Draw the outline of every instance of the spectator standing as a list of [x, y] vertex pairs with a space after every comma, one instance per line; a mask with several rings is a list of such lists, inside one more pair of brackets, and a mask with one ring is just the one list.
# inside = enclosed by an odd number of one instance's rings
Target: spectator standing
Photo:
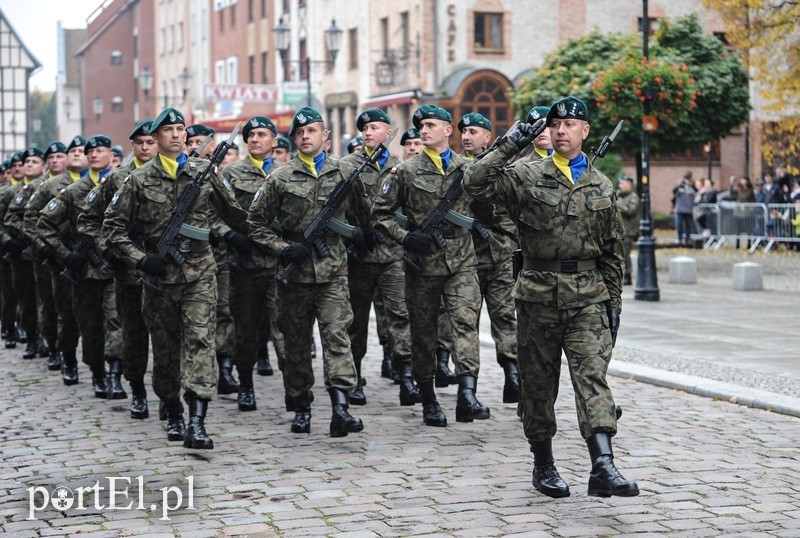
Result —
[[676, 215], [676, 223], [677, 227], [678, 243], [688, 245], [690, 244], [690, 237], [694, 231], [694, 226], [693, 215], [695, 190], [692, 184], [692, 175], [691, 171], [687, 171], [684, 175], [680, 183], [673, 191], [673, 202]]

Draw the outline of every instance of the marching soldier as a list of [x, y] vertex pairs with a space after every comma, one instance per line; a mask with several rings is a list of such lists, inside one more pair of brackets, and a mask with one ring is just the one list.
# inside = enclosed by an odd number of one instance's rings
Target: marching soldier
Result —
[[[242, 411], [252, 411], [257, 409], [253, 381], [253, 371], [258, 359], [258, 347], [261, 327], [265, 327], [275, 343], [276, 350], [282, 351], [282, 346], [278, 341], [283, 339], [277, 328], [276, 305], [277, 282], [274, 277], [277, 259], [259, 248], [253, 249], [249, 241], [246, 247], [233, 251], [231, 258], [231, 306], [236, 334], [233, 358], [239, 375], [238, 408]], [[248, 120], [242, 131], [243, 140], [247, 144], [249, 157], [225, 168], [220, 176], [231, 185], [238, 203], [244, 208], [251, 208], [254, 196], [277, 166], [274, 162], [273, 153], [277, 129], [269, 117], [255, 116]], [[220, 364], [221, 370], [230, 368], [230, 362], [226, 365]], [[279, 361], [284, 359], [280, 354]]]
[[213, 154], [216, 147], [216, 142], [213, 137], [215, 133], [214, 129], [203, 124], [196, 124], [186, 127], [186, 150], [187, 154], [199, 151], [201, 146], [208, 136], [212, 136], [209, 142], [203, 150], [204, 153], [197, 155], [202, 158], [208, 158]]
[[53, 178], [67, 170], [68, 166], [67, 146], [59, 141], [53, 141], [48, 146], [44, 153], [46, 164], [48, 170], [47, 179]]
[[[57, 369], [56, 364], [61, 361], [62, 379], [65, 385], [78, 384], [78, 366], [76, 352], [80, 334], [73, 307], [73, 285], [60, 275], [62, 267], [56, 264], [56, 260], [48, 257], [48, 249], [39, 248], [42, 244], [38, 237], [39, 233], [38, 224], [41, 211], [64, 189], [89, 173], [88, 162], [84, 149], [87, 139], [77, 134], [66, 148], [67, 164], [66, 170], [60, 174], [45, 181], [30, 199], [25, 209], [23, 228], [25, 234], [32, 239], [41, 256], [49, 261], [53, 270], [49, 276], [53, 292], [54, 303], [57, 314], [57, 337], [56, 350], [61, 354], [60, 358], [52, 356], [48, 364], [49, 369]], [[66, 240], [74, 245], [74, 238], [70, 235], [72, 231], [67, 223], [62, 228], [62, 243]]]
[[111, 146], [112, 158], [109, 168], [113, 170], [121, 166], [124, 156], [123, 148], [118, 145]]
[[[10, 262], [6, 259], [11, 257], [3, 245], [0, 254], [0, 291], [2, 298], [2, 337], [5, 341], [5, 349], [15, 349], [18, 335], [16, 325], [17, 311], [17, 299], [13, 284], [11, 267]], [[3, 162], [3, 184], [0, 188], [0, 221], [2, 221], [12, 197], [15, 180], [12, 175], [12, 157]], [[21, 152], [18, 157], [21, 159]]]
[[[233, 231], [220, 217], [243, 223], [241, 211], [212, 169], [182, 227], [178, 245], [174, 245], [183, 258], [183, 264], [174, 263], [157, 252], [156, 247], [184, 191], [209, 165], [208, 161], [187, 157], [184, 152], [185, 122], [181, 111], [166, 107], [152, 123], [151, 132], [158, 146], [158, 156], [134, 171], [114, 195], [106, 212], [103, 227], [111, 253], [125, 262], [129, 268], [140, 270], [147, 285], [143, 291], [142, 313], [152, 339], [154, 362], [154, 391], [164, 401], [167, 414], [167, 436], [170, 441], [183, 440], [185, 448], [212, 449], [214, 443], [206, 433], [204, 424], [209, 402], [216, 390], [218, 375], [215, 357], [216, 301], [216, 266], [209, 242], [211, 232], [221, 238]], [[179, 398], [181, 385], [189, 408], [190, 424], [185, 427]], [[142, 224], [134, 238], [130, 236], [131, 225]], [[160, 283], [161, 293], [156, 289]]]
[[[435, 329], [441, 300], [446, 304], [454, 340], [454, 357], [459, 381], [456, 420], [462, 422], [489, 418], [490, 410], [475, 398], [480, 363], [477, 327], [480, 304], [480, 291], [477, 278], [475, 253], [468, 230], [445, 221], [438, 227], [445, 241], [443, 248], [437, 248], [432, 234], [419, 228], [453, 183], [460, 180], [468, 161], [448, 148], [448, 139], [452, 132], [450, 112], [433, 105], [424, 105], [414, 112], [414, 124], [420, 131], [425, 148], [424, 152], [398, 165], [384, 182], [376, 199], [373, 214], [377, 222], [376, 229], [390, 236], [403, 245], [409, 256], [418, 257], [419, 273], [406, 266], [406, 295], [411, 326], [412, 352], [412, 369], [422, 397], [424, 424], [445, 427], [447, 420], [436, 399], [433, 385], [436, 366], [434, 354], [437, 336]], [[405, 230], [394, 218], [397, 208], [409, 218], [409, 230]], [[469, 199], [463, 195], [456, 203], [453, 210], [468, 213]]]
[[567, 497], [570, 490], [555, 468], [551, 441], [556, 432], [554, 405], [558, 390], [562, 349], [573, 380], [580, 432], [588, 444], [592, 465], [587, 494], [595, 496], [638, 496], [637, 484], [625, 480], [614, 466], [610, 439], [617, 431], [614, 400], [605, 378], [619, 324], [623, 270], [622, 223], [610, 180], [594, 168], [580, 149], [589, 132], [589, 114], [585, 103], [571, 96], [554, 103], [546, 117], [555, 152], [543, 161], [519, 162], [507, 169], [505, 162], [528, 145], [537, 133], [529, 124], [521, 124], [484, 158], [473, 163], [465, 176], [465, 188], [475, 199], [503, 204], [517, 224], [524, 262], [515, 291], [518, 320], [518, 341], [524, 405], [523, 426], [534, 456], [533, 486], [550, 497]]
[[364, 145], [364, 141], [362, 136], [358, 135], [351, 138], [346, 147], [348, 154], [349, 155], [361, 150]]
[[[110, 164], [113, 156], [110, 139], [103, 135], [96, 135], [88, 139], [84, 147], [89, 164], [89, 173], [65, 188], [42, 209], [36, 230], [36, 237], [43, 256], [65, 267], [64, 273], [73, 281], [72, 304], [82, 340], [83, 361], [92, 370], [94, 395], [99, 398], [124, 399], [128, 396], [120, 384], [122, 343], [112, 278], [98, 263], [97, 254], [88, 238], [79, 236], [77, 229], [77, 217], [82, 212], [84, 197], [111, 171]], [[65, 246], [63, 229], [68, 227], [75, 246]], [[105, 361], [109, 363], [109, 374], [107, 379]]]
[[142, 296], [142, 288], [135, 273], [127, 269], [122, 262], [111, 254], [106, 244], [102, 229], [105, 211], [110, 204], [112, 197], [121, 187], [125, 179], [134, 171], [153, 159], [158, 151], [154, 138], [149, 132], [153, 121], [148, 119], [136, 125], [130, 135], [133, 158], [128, 164], [113, 171], [106, 176], [89, 192], [84, 201], [84, 208], [78, 218], [77, 229], [79, 236], [90, 238], [95, 249], [112, 267], [117, 275], [114, 284], [116, 304], [121, 326], [122, 342], [122, 370], [131, 387], [131, 397], [130, 412], [131, 418], [142, 419], [150, 417], [144, 378], [148, 362], [149, 334], [141, 312]]
[[[6, 250], [11, 253], [11, 265], [13, 281], [19, 304], [21, 325], [27, 335], [27, 345], [22, 357], [29, 360], [37, 355], [38, 333], [39, 328], [38, 319], [35, 275], [28, 241], [22, 232], [25, 205], [33, 192], [43, 182], [44, 154], [38, 147], [30, 147], [23, 154], [23, 180], [13, 188], [10, 201], [7, 207], [0, 230], [0, 239]], [[51, 325], [48, 330], [56, 330]]]
[[291, 150], [291, 144], [289, 140], [282, 135], [278, 134], [276, 138], [276, 145], [273, 149], [273, 156], [275, 164], [283, 164], [288, 162], [292, 159]]
[[[348, 413], [348, 392], [356, 386], [357, 376], [347, 331], [352, 319], [352, 311], [348, 299], [346, 250], [340, 235], [331, 232], [322, 239], [327, 248], [327, 256], [322, 257], [317, 249], [310, 250], [303, 244], [304, 232], [318, 213], [332, 191], [345, 177], [342, 165], [322, 151], [328, 132], [319, 113], [311, 107], [303, 107], [295, 113], [289, 135], [293, 137], [298, 150], [297, 158], [277, 169], [255, 195], [248, 220], [251, 238], [262, 248], [278, 257], [282, 265], [295, 264], [298, 268], [292, 287], [284, 285], [278, 287], [279, 326], [284, 336], [286, 352], [283, 373], [288, 396], [294, 399], [295, 416], [291, 428], [294, 433], [310, 433], [310, 390], [315, 381], [309, 352], [313, 322], [318, 321], [324, 352], [324, 384], [329, 393], [333, 410], [329, 431], [332, 437], [340, 437], [363, 430], [363, 422]], [[370, 229], [370, 220], [363, 196], [356, 187], [335, 213], [338, 218], [344, 221], [346, 212], [355, 216], [361, 229]], [[281, 238], [271, 227], [276, 218], [283, 229]]]
[[[376, 294], [380, 296], [387, 327], [392, 366], [398, 371], [400, 379], [399, 405], [409, 406], [420, 402], [419, 390], [414, 386], [411, 368], [411, 338], [404, 286], [404, 278], [401, 258], [403, 254], [401, 245], [385, 235], [377, 233], [374, 250], [370, 252], [356, 252], [348, 257], [348, 275], [353, 321], [348, 331], [354, 360], [359, 379], [358, 385], [350, 394], [351, 404], [366, 405], [366, 398], [363, 392], [365, 382], [361, 376], [361, 362], [366, 353], [370, 307]], [[377, 145], [385, 143], [392, 131], [388, 115], [380, 109], [367, 109], [358, 116], [356, 123], [364, 143], [362, 149], [348, 155], [341, 161], [355, 167], [360, 166], [370, 157]], [[370, 208], [384, 181], [399, 161], [390, 155], [387, 149], [374, 165], [364, 168], [358, 179], [367, 194], [367, 201]]]
[[[536, 161], [545, 159], [553, 153], [553, 146], [550, 137], [550, 129], [544, 129], [532, 142], [533, 149], [527, 157], [528, 161]], [[532, 126], [538, 120], [546, 117], [550, 109], [545, 106], [534, 106], [529, 111], [526, 117], [526, 122]]]
[[400, 143], [404, 150], [404, 160], [407, 160], [416, 155], [423, 152], [424, 148], [420, 132], [416, 128], [412, 127], [405, 131], [401, 137]]

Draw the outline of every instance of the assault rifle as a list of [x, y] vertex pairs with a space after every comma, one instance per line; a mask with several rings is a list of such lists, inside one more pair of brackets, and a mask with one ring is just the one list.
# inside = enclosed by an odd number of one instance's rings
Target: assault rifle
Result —
[[[192, 209], [201, 191], [202, 186], [209, 173], [222, 162], [229, 148], [233, 146], [235, 138], [238, 134], [242, 123], [239, 122], [228, 139], [217, 147], [210, 160], [209, 164], [184, 190], [173, 211], [167, 226], [158, 240], [156, 247], [157, 254], [171, 261], [176, 265], [181, 265], [185, 260], [174, 244], [175, 239], [182, 231], [185, 221]], [[140, 284], [153, 290], [159, 295], [164, 294], [160, 279], [156, 276], [147, 278], [142, 274], [138, 280]]]
[[610, 135], [603, 138], [597, 150], [594, 148], [590, 149], [594, 156], [591, 159], [590, 164], [594, 164], [596, 158], [603, 158], [618, 134], [622, 127], [624, 120], [620, 120]]
[[209, 134], [205, 139], [201, 145], [197, 148], [191, 151], [188, 156], [191, 157], [201, 157], [203, 152], [213, 138], [213, 134]]
[[[337, 184], [319, 212], [304, 233], [303, 245], [309, 249], [314, 248], [320, 257], [327, 257], [330, 253], [328, 248], [323, 239], [323, 235], [326, 229], [332, 229], [339, 228], [341, 222], [333, 217], [348, 195], [364, 167], [376, 163], [396, 134], [396, 130], [384, 143], [378, 144], [364, 162], [356, 168], [352, 170], [348, 176]], [[275, 277], [277, 281], [287, 286], [291, 285], [299, 268], [296, 263], [289, 263], [276, 273]]]
[[[109, 268], [98, 254], [94, 247], [93, 241], [87, 237], [82, 237], [78, 242], [73, 252], [86, 258], [91, 266], [106, 274], [110, 274], [116, 278], [120, 277]], [[66, 266], [59, 275], [73, 284], [78, 284], [81, 276], [78, 272]]]

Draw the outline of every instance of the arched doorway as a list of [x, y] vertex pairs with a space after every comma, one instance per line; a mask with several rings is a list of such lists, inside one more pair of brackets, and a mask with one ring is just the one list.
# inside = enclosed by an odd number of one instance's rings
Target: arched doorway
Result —
[[[470, 112], [477, 112], [488, 118], [492, 123], [495, 137], [502, 136], [513, 123], [513, 111], [509, 97], [508, 92], [512, 85], [511, 81], [501, 73], [490, 69], [475, 70], [464, 78], [451, 98], [442, 100], [440, 105], [452, 113], [454, 120], [454, 127], [463, 115]], [[457, 130], [454, 134], [456, 140], [454, 147], [459, 147]]]

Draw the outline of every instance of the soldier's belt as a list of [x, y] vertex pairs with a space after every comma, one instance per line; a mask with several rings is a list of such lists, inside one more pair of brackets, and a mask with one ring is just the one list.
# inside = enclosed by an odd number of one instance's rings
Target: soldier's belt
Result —
[[[298, 232], [284, 231], [283, 236], [284, 240], [291, 241], [297, 243], [302, 243], [304, 240], [304, 233]], [[327, 245], [335, 245], [341, 243], [341, 236], [333, 234], [323, 236], [322, 239]]]
[[[187, 240], [185, 241], [175, 242], [175, 247], [179, 253], [183, 255], [192, 253], [193, 254], [206, 252], [210, 250], [210, 243], [207, 241], [199, 241]], [[150, 241], [149, 240], [145, 243], [147, 254], [155, 254], [157, 251], [157, 244], [156, 240]]]
[[536, 260], [528, 258], [523, 258], [523, 270], [557, 272], [570, 274], [580, 272], [588, 271], [596, 268], [597, 264], [596, 259], [582, 260]]

